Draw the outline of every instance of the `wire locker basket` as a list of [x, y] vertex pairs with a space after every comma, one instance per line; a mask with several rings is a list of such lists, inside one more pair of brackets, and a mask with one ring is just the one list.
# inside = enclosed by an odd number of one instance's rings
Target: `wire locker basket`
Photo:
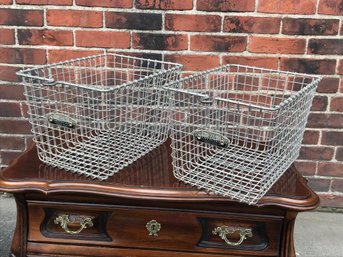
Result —
[[167, 91], [161, 89], [163, 85], [178, 80], [182, 66], [177, 64], [134, 57], [115, 54], [102, 54], [49, 65], [39, 68], [25, 70], [18, 73], [23, 79], [28, 108], [29, 118], [40, 158], [44, 163], [101, 180], [105, 179], [150, 151], [166, 140], [169, 126], [169, 96]]
[[292, 163], [298, 156], [308, 115], [316, 89], [321, 78], [314, 76], [237, 65], [227, 65], [190, 76], [167, 86], [172, 94], [172, 104], [174, 111], [171, 117], [172, 123], [171, 133], [174, 174], [179, 180], [204, 189], [209, 192], [229, 197], [242, 202], [253, 204], [257, 202]]

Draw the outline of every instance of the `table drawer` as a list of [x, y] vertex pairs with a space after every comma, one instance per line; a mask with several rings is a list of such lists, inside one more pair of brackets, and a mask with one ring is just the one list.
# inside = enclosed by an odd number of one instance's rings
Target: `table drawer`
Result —
[[225, 214], [176, 210], [172, 209], [140, 208], [136, 207], [120, 206], [83, 205], [72, 203], [48, 203], [35, 201], [28, 203], [29, 215], [29, 227], [28, 240], [34, 242], [59, 243], [81, 245], [95, 245], [111, 247], [120, 247], [145, 249], [191, 251], [195, 252], [212, 253], [240, 254], [242, 252], [263, 256], [277, 256], [281, 232], [282, 218], [256, 215], [243, 215], [232, 213]]

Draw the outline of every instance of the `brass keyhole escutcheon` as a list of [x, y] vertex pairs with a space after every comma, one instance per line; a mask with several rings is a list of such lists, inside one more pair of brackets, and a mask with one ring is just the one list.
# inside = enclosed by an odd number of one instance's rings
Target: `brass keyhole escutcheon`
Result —
[[148, 231], [150, 236], [158, 236], [158, 233], [161, 229], [161, 224], [159, 223], [155, 220], [153, 220], [149, 221], [146, 225], [146, 227]]

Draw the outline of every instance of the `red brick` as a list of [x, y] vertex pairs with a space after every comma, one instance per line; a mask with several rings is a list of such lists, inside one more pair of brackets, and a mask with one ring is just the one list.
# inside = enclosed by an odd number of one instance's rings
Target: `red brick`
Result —
[[0, 151], [0, 153], [2, 164], [8, 165], [11, 161], [18, 157], [21, 153], [22, 152], [16, 151]]
[[76, 46], [94, 47], [117, 48], [129, 48], [130, 46], [130, 33], [128, 32], [124, 32], [102, 31], [91, 31], [84, 30], [80, 31], [76, 31]]
[[39, 5], [72, 5], [72, 0], [16, 0], [16, 3], [19, 4]]
[[340, 75], [343, 75], [343, 59], [341, 59], [340, 61], [339, 59], [338, 67], [338, 71], [336, 72]]
[[310, 188], [317, 192], [326, 192], [328, 191], [330, 187], [331, 181], [330, 179], [314, 178], [308, 178], [308, 186], [310, 186]]
[[3, 5], [12, 4], [13, 2], [13, 0], [0, 0], [0, 4]]
[[0, 48], [0, 62], [4, 63], [21, 64], [45, 64], [46, 62], [46, 51], [43, 49], [21, 48]]
[[71, 10], [48, 10], [47, 13], [47, 24], [51, 26], [66, 26], [79, 27], [77, 26], [84, 27], [102, 27], [102, 12], [100, 11], [89, 11], [81, 10], [83, 11]]
[[165, 19], [165, 26], [166, 30], [181, 31], [186, 31], [207, 32], [217, 32], [221, 30], [221, 17], [217, 15], [195, 15], [175, 14], [166, 14]]
[[149, 30], [162, 30], [162, 14], [151, 13], [133, 12], [128, 13], [126, 12], [106, 12], [106, 27], [110, 28], [125, 29]]
[[310, 113], [309, 117], [308, 118], [307, 127], [310, 128], [342, 128], [343, 120], [343, 114], [322, 113], [321, 113]]
[[304, 160], [331, 160], [333, 156], [334, 152], [334, 149], [330, 147], [316, 146], [302, 146], [300, 150], [300, 152], [299, 159]]
[[130, 8], [133, 6], [132, 1], [133, 0], [96, 0], [98, 1], [90, 0], [76, 0], [75, 3], [76, 5], [85, 6], [89, 6], [98, 7], [96, 6], [103, 7], [122, 8]]
[[234, 16], [226, 16], [224, 19], [223, 31], [234, 33], [249, 33], [270, 34], [274, 34], [279, 33], [280, 24], [281, 20], [280, 18], [268, 17]]
[[321, 19], [299, 18], [283, 18], [283, 24], [282, 33], [289, 35], [338, 35], [339, 19]]
[[31, 134], [31, 127], [30, 123], [26, 120], [20, 119], [21, 120], [16, 120], [12, 118], [8, 118], [10, 119], [2, 119], [0, 123], [0, 133], [9, 134]]
[[15, 67], [4, 65], [0, 65], [0, 81], [5, 81], [16, 82], [21, 80], [19, 78], [16, 74], [16, 72], [21, 68]]
[[24, 150], [25, 148], [25, 138], [21, 136], [0, 136], [0, 149], [3, 150]]
[[326, 74], [330, 75], [335, 73], [336, 64], [336, 60], [332, 59], [315, 59], [295, 58], [281, 58], [281, 62], [280, 64], [281, 70], [311, 74]]
[[21, 114], [20, 103], [6, 102], [0, 102], [0, 117], [21, 117]]
[[341, 79], [339, 88], [339, 92], [343, 93], [343, 79]]
[[339, 161], [343, 161], [343, 147], [337, 147], [336, 152], [335, 159]]
[[54, 63], [72, 59], [90, 56], [93, 55], [104, 53], [104, 51], [98, 50], [84, 50], [60, 49], [49, 49], [48, 52], [48, 59], [49, 63]]
[[315, 175], [316, 171], [316, 162], [305, 161], [301, 161], [297, 160], [294, 164], [297, 170], [303, 175], [309, 176], [311, 175]]
[[343, 208], [343, 196], [336, 195], [332, 194], [318, 194], [320, 198], [320, 205], [323, 206], [330, 207]]
[[317, 88], [317, 92], [320, 93], [335, 93], [338, 91], [339, 85], [339, 78], [328, 77], [324, 77], [320, 82]]
[[141, 58], [146, 59], [162, 61], [162, 53], [153, 53], [140, 51], [134, 52], [126, 52], [114, 50], [108, 50], [108, 53], [112, 53], [124, 55]]
[[319, 162], [318, 167], [317, 175], [329, 176], [342, 177], [343, 175], [343, 163], [341, 162]]
[[[343, 112], [343, 97], [333, 97], [331, 98], [330, 107], [330, 111], [341, 112]], [[343, 124], [342, 125], [343, 127]]]
[[328, 97], [326, 96], [316, 95], [313, 100], [311, 108], [311, 111], [326, 111], [328, 104]]
[[43, 11], [41, 10], [34, 10], [12, 9], [0, 9], [0, 24], [4, 25], [25, 26], [42, 26], [43, 24]]
[[310, 130], [306, 130], [304, 133], [303, 140], [302, 139], [302, 144], [307, 144], [314, 145], [318, 144], [319, 138], [319, 131]]
[[222, 12], [231, 11], [240, 11], [238, 12], [254, 11], [255, 9], [255, 0], [197, 0], [197, 10], [208, 11], [224, 11]]
[[186, 50], [188, 47], [188, 36], [184, 34], [161, 34], [141, 33], [133, 33], [132, 38], [132, 47], [138, 49], [164, 50]]
[[278, 58], [270, 57], [258, 57], [232, 56], [223, 56], [223, 64], [236, 64], [253, 66], [271, 69], [277, 69], [278, 65]]
[[73, 45], [73, 35], [72, 31], [55, 30], [45, 29], [37, 30], [39, 29], [21, 29], [23, 30], [18, 30], [18, 39], [20, 44], [25, 45], [41, 45], [64, 46], [69, 46]]
[[261, 37], [252, 36], [250, 39], [248, 50], [251, 52], [259, 53], [292, 54], [303, 54], [305, 51], [306, 43], [305, 39], [297, 39], [266, 37]]
[[23, 86], [21, 85], [0, 85], [0, 93], [1, 99], [12, 100], [23, 100], [25, 99], [23, 94], [24, 92]]
[[341, 39], [310, 39], [309, 42], [308, 49], [308, 53], [312, 54], [331, 55], [343, 55], [343, 40]]
[[330, 189], [334, 192], [339, 192], [343, 193], [343, 179], [334, 179], [332, 183], [332, 188]]
[[274, 1], [266, 0], [260, 0], [259, 3], [258, 10], [259, 12], [270, 13], [279, 13], [300, 14], [314, 14], [316, 9], [316, 0], [308, 0], [304, 1], [294, 0], [272, 0]]
[[[324, 145], [329, 145], [342, 146], [343, 144], [343, 131], [323, 131], [322, 134], [321, 144]], [[343, 124], [343, 123], [341, 123], [341, 128]]]
[[247, 38], [243, 36], [224, 36], [202, 35], [192, 35], [191, 38], [191, 50], [200, 51], [224, 52], [243, 52], [246, 48], [247, 42]]
[[319, 0], [319, 5], [318, 12], [319, 14], [338, 15], [343, 15], [343, 1], [341, 0]]
[[136, 0], [135, 5], [136, 8], [141, 9], [151, 9], [170, 10], [189, 10], [193, 8], [193, 1], [191, 0], [184, 0], [180, 1], [176, 0]]
[[219, 56], [217, 55], [190, 55], [186, 54], [182, 55], [181, 54], [171, 55], [166, 54], [165, 56], [165, 60], [170, 62], [179, 63], [184, 65], [183, 68], [184, 71], [200, 71], [213, 68], [219, 66]]
[[0, 36], [1, 34], [0, 40], [0, 44], [2, 44], [9, 45], [14, 44], [15, 41], [14, 36], [14, 29], [0, 29]]

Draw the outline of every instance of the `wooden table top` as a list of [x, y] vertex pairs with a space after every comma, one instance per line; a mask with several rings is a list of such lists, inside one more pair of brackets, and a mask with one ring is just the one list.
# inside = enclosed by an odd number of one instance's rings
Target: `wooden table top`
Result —
[[[39, 160], [36, 147], [34, 144], [24, 153], [16, 159], [12, 161], [8, 167], [0, 172], [0, 191], [14, 193], [29, 192], [42, 192], [47, 194], [65, 191], [77, 193], [98, 194], [103, 195], [124, 197], [134, 199], [156, 199], [174, 201], [200, 201], [205, 202], [210, 201], [223, 202], [227, 203], [233, 201], [227, 198], [210, 194], [178, 181], [173, 175], [171, 161], [171, 154], [170, 141], [167, 141], [153, 151], [133, 163], [105, 181], [94, 180], [83, 176], [46, 165]], [[299, 211], [304, 211], [313, 209], [319, 205], [319, 197], [307, 186], [306, 181], [297, 171], [292, 165], [256, 205], [260, 207], [265, 206], [278, 206]]]

